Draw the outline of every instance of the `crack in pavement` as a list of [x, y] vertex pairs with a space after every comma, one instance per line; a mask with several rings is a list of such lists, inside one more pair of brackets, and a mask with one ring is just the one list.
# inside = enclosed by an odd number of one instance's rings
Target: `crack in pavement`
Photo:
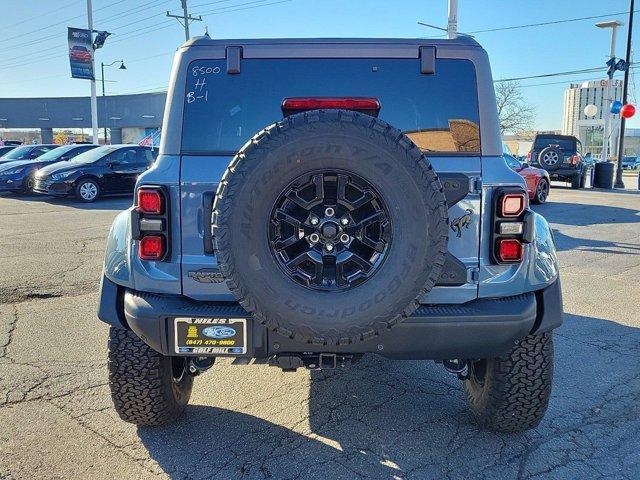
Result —
[[6, 341], [0, 347], [0, 358], [3, 358], [7, 356], [8, 348], [12, 341], [14, 332], [17, 326], [19, 315], [17, 306], [14, 305], [12, 311], [12, 320], [9, 321], [9, 327]]

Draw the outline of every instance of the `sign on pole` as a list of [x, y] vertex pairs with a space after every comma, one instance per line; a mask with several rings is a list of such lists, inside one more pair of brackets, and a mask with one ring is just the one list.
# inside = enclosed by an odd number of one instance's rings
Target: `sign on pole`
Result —
[[92, 31], [87, 29], [81, 29], [68, 27], [68, 34], [69, 56], [71, 72], [72, 78], [77, 78], [94, 80], [93, 61], [93, 48]]

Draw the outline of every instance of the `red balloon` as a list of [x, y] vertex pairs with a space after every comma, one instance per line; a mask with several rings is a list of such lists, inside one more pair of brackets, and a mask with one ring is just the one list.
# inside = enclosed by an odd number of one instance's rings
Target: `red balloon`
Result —
[[636, 112], [636, 107], [632, 104], [626, 104], [621, 108], [620, 113], [620, 114], [624, 119], [630, 118], [634, 116]]

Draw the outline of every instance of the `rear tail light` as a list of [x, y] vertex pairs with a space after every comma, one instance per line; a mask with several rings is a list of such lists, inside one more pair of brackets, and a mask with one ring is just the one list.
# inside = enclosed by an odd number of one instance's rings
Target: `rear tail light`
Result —
[[533, 229], [533, 214], [528, 209], [528, 196], [521, 187], [498, 187], [494, 193], [492, 203], [491, 257], [496, 264], [508, 264], [520, 262], [524, 259], [524, 245], [532, 241]]
[[164, 235], [146, 235], [140, 239], [139, 246], [139, 255], [142, 260], [161, 260], [164, 256], [166, 252], [166, 244]]
[[356, 111], [374, 116], [378, 115], [381, 105], [377, 98], [361, 97], [298, 97], [294, 98], [287, 98], [282, 101], [282, 109], [285, 116], [287, 116], [302, 111], [321, 109], [340, 109]]
[[526, 206], [526, 197], [524, 193], [507, 193], [502, 196], [500, 203], [499, 215], [503, 217], [509, 218], [518, 217], [525, 210]]
[[158, 215], [163, 213], [163, 194], [157, 189], [150, 189], [140, 188], [137, 193], [138, 207], [139, 211], [142, 213]]
[[532, 156], [531, 152], [528, 152], [526, 156], [528, 162], [529, 161], [530, 161]]
[[580, 158], [579, 157], [578, 155], [572, 155], [570, 159], [571, 164], [573, 165], [577, 165], [577, 162], [578, 164]]
[[497, 249], [497, 256], [500, 261], [504, 263], [520, 262], [523, 257], [523, 246], [521, 242], [517, 239], [499, 239]]
[[162, 261], [170, 257], [170, 212], [169, 197], [165, 187], [144, 185], [139, 188], [136, 193], [136, 206], [131, 213], [131, 227], [133, 240], [139, 240], [138, 249], [138, 255], [141, 260]]

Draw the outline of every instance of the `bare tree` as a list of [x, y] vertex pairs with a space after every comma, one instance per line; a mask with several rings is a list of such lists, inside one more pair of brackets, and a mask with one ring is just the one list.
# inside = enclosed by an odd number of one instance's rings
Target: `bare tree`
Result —
[[518, 133], [532, 129], [535, 118], [536, 112], [535, 106], [527, 103], [522, 93], [520, 84], [516, 81], [506, 81], [497, 83], [495, 88], [498, 112], [500, 124], [501, 134], [510, 133]]

